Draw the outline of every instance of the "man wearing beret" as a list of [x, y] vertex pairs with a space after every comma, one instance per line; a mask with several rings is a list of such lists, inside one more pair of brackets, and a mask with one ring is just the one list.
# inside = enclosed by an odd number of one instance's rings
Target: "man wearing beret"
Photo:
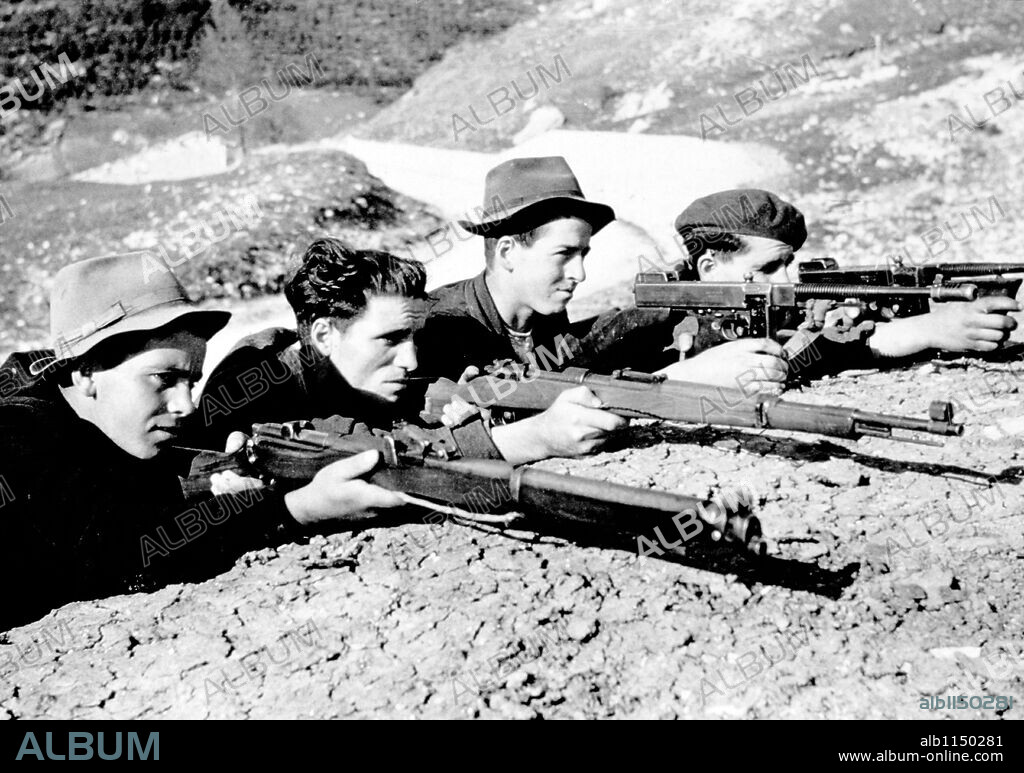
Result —
[[[666, 310], [618, 310], [573, 324], [565, 311], [578, 285], [586, 279], [584, 264], [591, 237], [615, 218], [612, 208], [586, 199], [573, 172], [563, 157], [514, 158], [491, 169], [485, 180], [484, 212], [478, 222], [459, 221], [466, 231], [484, 237], [485, 269], [480, 275], [434, 290], [426, 322], [417, 337], [421, 369], [429, 376], [456, 379], [469, 368], [482, 369], [496, 360], [509, 359], [544, 369], [558, 369], [572, 365], [607, 372], [624, 366], [644, 371], [661, 369], [679, 358], [673, 347], [671, 316]], [[563, 392], [546, 412], [511, 425], [507, 456], [518, 461], [588, 453], [598, 448], [613, 431], [625, 425], [624, 419], [601, 409], [601, 402], [583, 386]], [[763, 357], [743, 341], [679, 364], [677, 378], [712, 383], [730, 383], [741, 373], [763, 364]]]
[[[712, 281], [742, 281], [749, 275], [756, 282], [791, 282], [788, 268], [807, 236], [803, 215], [791, 204], [767, 191], [754, 189], [737, 189], [720, 192], [697, 199], [676, 218], [675, 227], [682, 239], [690, 260], [685, 267], [693, 279]], [[925, 314], [892, 320], [878, 325], [866, 340], [866, 351], [859, 351], [860, 347], [847, 347], [842, 365], [863, 364], [869, 360], [875, 365], [934, 349], [965, 352], [987, 352], [997, 349], [1016, 326], [1016, 321], [1006, 313], [1020, 309], [1013, 299], [993, 296], [966, 303], [945, 303]], [[780, 346], [763, 352], [772, 359], [766, 365], [765, 378], [782, 384], [787, 378], [788, 366]]]
[[240, 551], [293, 540], [312, 529], [373, 519], [369, 509], [395, 507], [403, 502], [396, 494], [357, 479], [376, 464], [376, 452], [361, 454], [323, 468], [310, 484], [282, 496], [265, 491], [209, 498], [188, 509], [183, 499], [177, 473], [184, 471], [170, 448], [178, 441], [187, 418], [195, 411], [190, 391], [200, 376], [208, 338], [227, 323], [228, 312], [201, 310], [191, 303], [170, 270], [146, 275], [140, 253], [90, 259], [64, 267], [55, 277], [51, 301], [52, 352], [13, 355], [2, 370], [24, 372], [26, 362], [36, 379], [0, 401], [0, 515], [4, 518], [6, 553], [2, 565], [5, 593], [0, 620], [0, 630], [34, 619], [65, 602], [145, 589], [227, 568]]

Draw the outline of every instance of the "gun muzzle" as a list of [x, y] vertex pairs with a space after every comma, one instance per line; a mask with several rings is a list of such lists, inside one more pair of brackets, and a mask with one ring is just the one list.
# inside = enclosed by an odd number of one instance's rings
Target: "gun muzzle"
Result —
[[[963, 436], [965, 426], [953, 423], [954, 409], [952, 403], [945, 401], [933, 401], [929, 408], [929, 418], [921, 419], [860, 411], [856, 411], [853, 418], [856, 430], [865, 435], [892, 437], [891, 430], [905, 430], [943, 436]], [[901, 437], [893, 439], [914, 440], [911, 438]], [[927, 441], [917, 441], [928, 445]]]
[[[518, 468], [511, 482], [512, 501], [548, 515], [560, 516], [570, 521], [596, 523], [634, 533], [650, 532], [656, 527], [664, 527], [666, 534], [678, 526], [673, 517], [688, 511], [698, 518], [711, 541], [723, 543], [754, 556], [763, 556], [767, 549], [759, 520], [753, 512], [754, 504], [745, 490], [726, 489], [709, 501], [667, 491], [639, 489], [602, 480], [585, 479], [532, 468]], [[480, 460], [459, 460], [450, 464], [459, 467], [469, 464], [478, 464]]]
[[711, 527], [711, 540], [716, 541], [724, 539], [726, 543], [732, 543], [754, 556], [761, 557], [767, 553], [767, 543], [764, 538], [760, 522], [756, 515], [751, 514], [749, 509], [751, 504], [741, 492], [738, 506], [730, 507], [717, 498], [704, 506], [700, 512], [702, 520]]

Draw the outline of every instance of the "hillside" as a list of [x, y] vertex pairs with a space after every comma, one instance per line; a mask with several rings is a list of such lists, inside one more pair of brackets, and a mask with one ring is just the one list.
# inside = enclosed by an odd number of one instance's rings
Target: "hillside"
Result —
[[[0, 180], [10, 173], [12, 165], [59, 140], [64, 128], [64, 120], [98, 111], [143, 110], [157, 105], [168, 111], [220, 100], [230, 89], [236, 93], [268, 79], [280, 93], [280, 73], [311, 54], [321, 66], [313, 87], [383, 104], [396, 98], [452, 45], [463, 40], [484, 38], [531, 14], [535, 0], [431, 0], [430, 4], [411, 0], [293, 0], [287, 3], [247, 0], [0, 0], [0, 85], [8, 96], [0, 106]], [[38, 93], [36, 75], [64, 60], [73, 64], [78, 74]], [[308, 130], [309, 120], [296, 122], [283, 113], [276, 136], [260, 138], [266, 142], [289, 141], [287, 129]], [[143, 138], [158, 139], [173, 131], [174, 120], [165, 123], [149, 117]]]
[[[966, 239], [948, 238], [944, 259], [1009, 259], [1024, 252], [1024, 234], [1014, 223], [1024, 191], [1017, 169], [1024, 160], [1024, 113], [1015, 94], [1024, 96], [1023, 6], [1012, 2], [836, 2], [785, 3], [745, 0], [726, 6], [707, 1], [564, 0], [490, 40], [456, 46], [403, 97], [366, 122], [362, 136], [451, 148], [490, 150], [508, 148], [541, 107], [556, 107], [564, 116], [566, 128], [693, 136], [712, 142], [760, 142], [779, 150], [789, 161], [795, 174], [776, 180], [775, 189], [794, 200], [807, 215], [811, 233], [804, 253], [834, 254], [849, 262], [874, 262], [899, 251], [920, 262], [939, 255], [940, 242], [929, 251], [922, 235], [935, 229], [964, 235], [972, 206], [988, 216]], [[1005, 115], [993, 117], [983, 95], [999, 86], [1006, 96]], [[964, 105], [985, 125], [978, 130], [951, 119], [951, 114], [970, 124]], [[665, 222], [657, 240], [670, 237], [671, 222]], [[722, 187], [712, 179], [702, 181], [709, 190]]]
[[16, 216], [4, 223], [0, 245], [0, 271], [5, 280], [0, 288], [0, 351], [44, 343], [47, 333], [48, 297], [53, 275], [66, 263], [105, 254], [150, 249], [164, 254], [195, 299], [242, 299], [279, 292], [310, 241], [320, 236], [336, 236], [361, 247], [396, 249], [437, 227], [441, 219], [423, 204], [396, 193], [370, 175], [359, 160], [335, 151], [253, 157], [244, 167], [210, 178], [140, 185], [106, 185], [76, 182], [10, 186], [7, 195]]

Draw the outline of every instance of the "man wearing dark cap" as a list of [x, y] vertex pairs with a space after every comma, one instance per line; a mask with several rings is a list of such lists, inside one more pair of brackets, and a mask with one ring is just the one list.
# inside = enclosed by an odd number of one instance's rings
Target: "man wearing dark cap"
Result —
[[242, 550], [294, 540], [310, 528], [369, 517], [366, 510], [401, 505], [398, 495], [356, 479], [376, 464], [375, 452], [355, 456], [324, 468], [310, 484], [282, 496], [265, 491], [211, 498], [187, 509], [177, 475], [184, 471], [170, 449], [179, 439], [185, 421], [195, 410], [190, 391], [201, 374], [207, 339], [228, 322], [227, 312], [201, 310], [191, 303], [169, 269], [144, 278], [144, 263], [136, 253], [91, 259], [67, 266], [56, 274], [51, 301], [52, 352], [14, 355], [2, 369], [23, 372], [26, 361], [36, 379], [0, 402], [0, 472], [6, 552], [2, 565], [5, 594], [0, 620], [0, 629], [31, 620], [68, 601], [129, 592], [224, 570]]
[[[749, 275], [756, 282], [791, 282], [788, 267], [807, 237], [803, 215], [791, 204], [767, 191], [754, 189], [738, 189], [719, 192], [693, 201], [676, 219], [675, 227], [688, 254], [689, 261], [686, 267], [694, 279], [710, 281], [742, 281]], [[1020, 310], [1014, 299], [993, 296], [966, 303], [943, 304], [928, 313], [878, 324], [862, 344], [844, 346], [842, 367], [853, 367], [906, 357], [932, 349], [968, 352], [994, 351], [1017, 325], [1007, 312]], [[788, 367], [780, 347], [752, 341], [751, 346], [764, 346], [766, 379], [776, 380], [780, 384], [786, 380]]]
[[[478, 222], [459, 221], [466, 231], [484, 237], [485, 271], [474, 277], [435, 290], [426, 323], [417, 337], [421, 369], [426, 375], [456, 379], [469, 368], [482, 369], [496, 360], [510, 359], [547, 370], [577, 365], [605, 372], [624, 367], [650, 371], [667, 366], [677, 358], [667, 311], [629, 309], [570, 324], [566, 309], [578, 285], [585, 280], [584, 263], [591, 237], [614, 219], [612, 208], [586, 199], [573, 172], [563, 157], [514, 158], [492, 169], [485, 178], [485, 209]], [[519, 463], [551, 456], [576, 456], [597, 449], [613, 431], [625, 425], [625, 420], [599, 408], [601, 403], [590, 390], [581, 387], [563, 392], [546, 412], [507, 426], [509, 445], [505, 456]], [[710, 359], [703, 356], [683, 365], [681, 378], [691, 380]], [[743, 370], [760, 363], [749, 359]]]

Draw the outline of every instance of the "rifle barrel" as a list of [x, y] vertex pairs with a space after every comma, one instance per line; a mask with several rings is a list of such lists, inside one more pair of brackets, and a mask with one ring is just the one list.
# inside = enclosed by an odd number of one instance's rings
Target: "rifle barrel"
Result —
[[765, 427], [810, 432], [854, 439], [868, 435], [900, 440], [907, 438], [892, 435], [892, 430], [904, 430], [942, 436], [959, 436], [963, 434], [963, 425], [952, 424], [952, 405], [943, 402], [946, 412], [943, 419], [930, 418], [926, 419], [870, 412], [836, 406], [823, 406], [786, 401], [775, 397], [769, 397], [762, 410]]
[[1024, 273], [1024, 263], [1016, 263], [1002, 262], [1000, 263], [952, 263], [937, 265], [926, 265], [919, 268], [935, 268], [945, 275], [951, 276], [973, 274], [991, 274]]
[[469, 509], [476, 507], [474, 495], [491, 507], [511, 501], [537, 513], [540, 518], [549, 515], [568, 521], [633, 533], [649, 533], [652, 539], [656, 528], [678, 530], [679, 524], [672, 519], [680, 513], [691, 512], [709, 529], [712, 540], [722, 539], [758, 556], [767, 552], [759, 521], [751, 512], [751, 503], [742, 496], [733, 495], [709, 502], [672, 492], [639, 488], [511, 465], [503, 460], [475, 459], [405, 458], [397, 444], [398, 456], [389, 456], [387, 443], [378, 437], [347, 435], [271, 423], [254, 426], [253, 443], [256, 465], [287, 485], [310, 479], [316, 470], [331, 462], [371, 448], [382, 450], [385, 464], [373, 471], [368, 479], [376, 485], [448, 504], [461, 504]]
[[974, 301], [978, 293], [977, 287], [967, 284], [952, 286], [909, 287], [821, 283], [802, 283], [793, 285], [796, 298], [800, 300], [818, 299], [829, 300], [842, 300], [848, 298], [855, 298], [865, 300], [883, 298], [889, 300], [896, 300], [913, 297], [923, 297], [942, 302], [949, 301]]
[[766, 551], [759, 519], [750, 513], [750, 503], [742, 491], [707, 502], [695, 497], [661, 490], [640, 489], [604, 481], [585, 479], [529, 468], [520, 468], [518, 482], [513, 479], [513, 488], [518, 490], [518, 501], [540, 512], [554, 513], [566, 519], [586, 523], [605, 523], [627, 531], [651, 533], [656, 529], [664, 528], [681, 533], [684, 529], [677, 520], [672, 530], [673, 517], [685, 514], [700, 519], [704, 528], [710, 527], [712, 541], [723, 539], [755, 555], [763, 555]]

